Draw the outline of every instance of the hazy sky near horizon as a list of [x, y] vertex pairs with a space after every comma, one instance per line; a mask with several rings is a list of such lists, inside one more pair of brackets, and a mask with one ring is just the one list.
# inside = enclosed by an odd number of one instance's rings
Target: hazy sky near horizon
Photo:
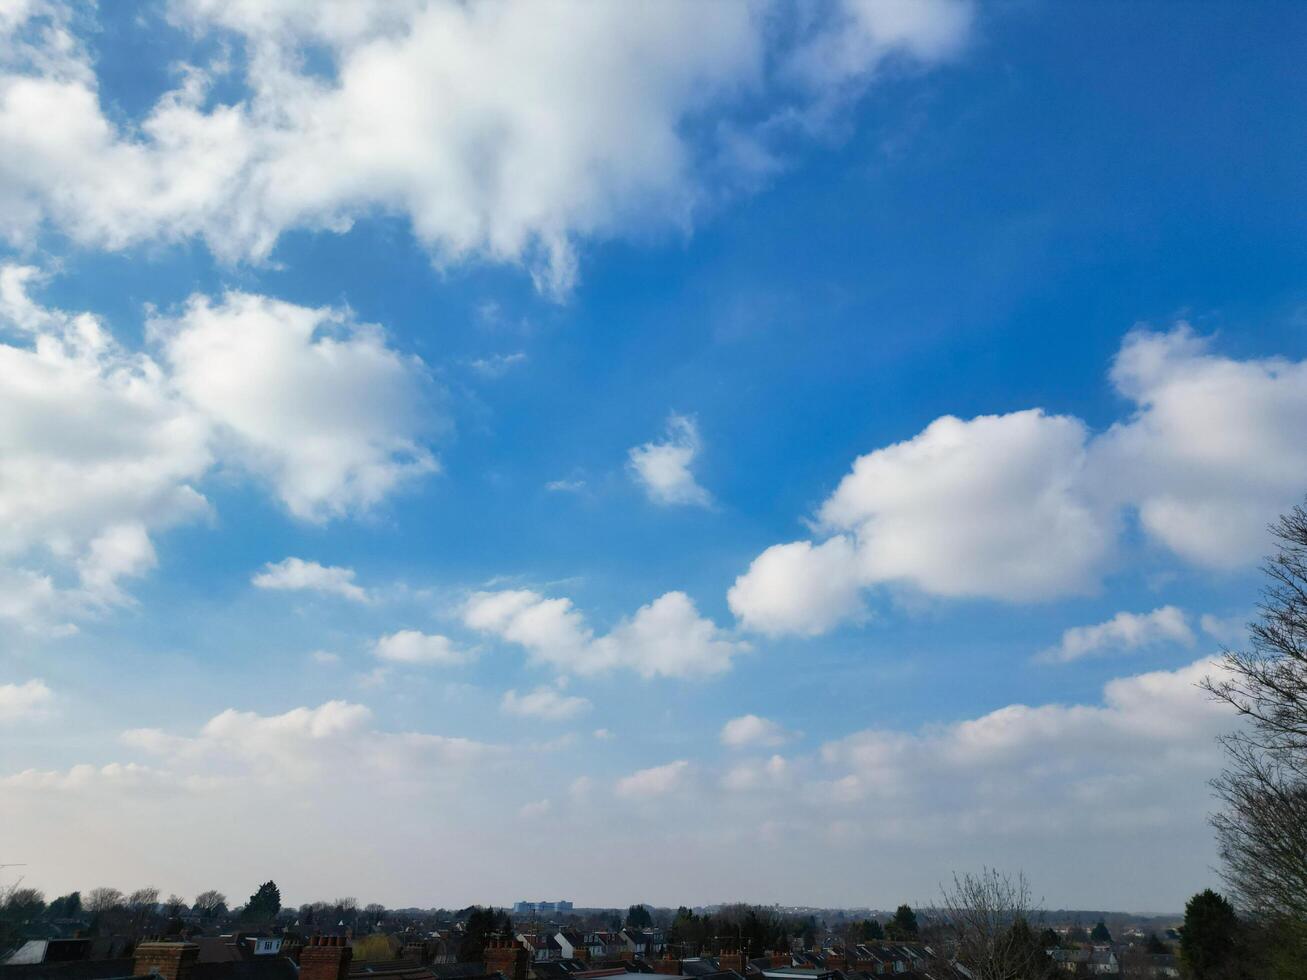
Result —
[[400, 907], [567, 897], [580, 905], [746, 901], [883, 907], [931, 900], [954, 870], [1023, 869], [1049, 906], [1172, 912], [1215, 879], [1209, 789], [1230, 719], [1195, 687], [1254, 612], [1269, 522], [1307, 493], [1307, 246], [1303, 181], [1307, 8], [1295, 3], [1079, 4], [905, 0], [507, 4], [413, 0], [164, 0], [132, 5], [0, 0], [0, 856], [48, 894], [103, 885], [243, 897], [271, 876], [289, 904], [347, 894]]

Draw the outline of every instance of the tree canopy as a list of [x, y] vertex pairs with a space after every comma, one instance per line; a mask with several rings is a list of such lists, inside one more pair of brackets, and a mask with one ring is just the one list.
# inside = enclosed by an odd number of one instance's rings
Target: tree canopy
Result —
[[1184, 922], [1181, 932], [1180, 951], [1181, 958], [1193, 980], [1213, 980], [1226, 977], [1238, 958], [1240, 925], [1233, 906], [1223, 897], [1210, 888], [1192, 897], [1186, 904]]
[[891, 919], [885, 927], [885, 934], [890, 940], [903, 941], [914, 939], [919, 935], [919, 927], [916, 915], [912, 908], [905, 903], [899, 906]]
[[459, 946], [458, 959], [462, 962], [478, 962], [483, 960], [485, 948], [490, 939], [498, 937], [509, 937], [513, 935], [512, 921], [507, 912], [501, 913], [492, 908], [484, 908], [476, 906], [468, 908], [465, 923], [465, 931]]
[[261, 884], [246, 904], [243, 914], [245, 920], [253, 922], [261, 922], [270, 921], [277, 915], [281, 908], [280, 893], [274, 881], [270, 880]]
[[625, 921], [625, 925], [632, 928], [641, 929], [652, 927], [653, 923], [652, 915], [647, 907], [642, 904], [636, 904], [629, 907]]

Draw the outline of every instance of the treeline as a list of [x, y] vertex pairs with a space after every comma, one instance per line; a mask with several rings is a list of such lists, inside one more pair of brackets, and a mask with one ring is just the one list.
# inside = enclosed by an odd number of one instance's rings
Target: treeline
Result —
[[[52, 930], [70, 930], [95, 935], [122, 935], [133, 937], [148, 935], [177, 935], [243, 925], [266, 928], [296, 924], [302, 930], [321, 930], [343, 926], [362, 934], [389, 926], [408, 927], [407, 915], [391, 912], [375, 902], [361, 907], [353, 897], [305, 904], [295, 908], [282, 908], [278, 886], [271, 880], [260, 884], [245, 903], [229, 907], [227, 896], [216, 890], [202, 891], [190, 902], [175, 893], [161, 899], [159, 889], [150, 886], [127, 893], [110, 886], [71, 892], [46, 902], [42, 891], [15, 883], [0, 889], [0, 946], [32, 934], [48, 935]], [[441, 920], [453, 921], [455, 913], [441, 913]]]

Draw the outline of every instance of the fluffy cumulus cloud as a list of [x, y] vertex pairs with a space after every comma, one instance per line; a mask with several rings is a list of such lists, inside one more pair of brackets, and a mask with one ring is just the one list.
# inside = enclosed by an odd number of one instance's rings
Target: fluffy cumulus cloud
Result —
[[1118, 494], [1137, 510], [1142, 526], [1154, 539], [1183, 558], [1201, 566], [1226, 569], [1257, 560], [1267, 549], [1266, 525], [1301, 497], [1307, 465], [1307, 390], [1307, 362], [1274, 358], [1239, 361], [1213, 353], [1211, 341], [1183, 325], [1166, 334], [1138, 330], [1127, 337], [1112, 366], [1111, 379], [1118, 392], [1138, 405], [1135, 415], [1106, 432], [1095, 447], [1096, 471], [1105, 494]]
[[1127, 652], [1168, 643], [1192, 646], [1196, 639], [1183, 611], [1174, 606], [1162, 606], [1148, 613], [1119, 612], [1109, 620], [1095, 625], [1075, 627], [1065, 630], [1059, 644], [1040, 654], [1039, 660], [1054, 663], [1065, 663], [1084, 658], [1119, 652]]
[[470, 653], [457, 647], [448, 637], [437, 634], [428, 634], [414, 630], [403, 630], [379, 637], [373, 645], [372, 652], [375, 657], [387, 662], [410, 665], [443, 665], [450, 666], [466, 663], [471, 657]]
[[[233, 708], [217, 713], [196, 730], [137, 729], [123, 733], [118, 743], [87, 749], [110, 760], [85, 760], [63, 769], [29, 769], [0, 773], [0, 823], [25, 840], [63, 841], [67, 849], [43, 869], [43, 880], [95, 878], [105, 880], [172, 874], [179, 890], [191, 891], [249, 873], [239, 849], [213, 848], [190, 869], [178, 867], [174, 855], [219, 825], [224, 839], [254, 839], [272, 824], [292, 829], [279, 846], [282, 860], [301, 868], [312, 889], [327, 889], [345, 866], [352, 880], [364, 879], [381, 855], [389, 868], [405, 866], [401, 858], [434, 832], [443, 836], [453, 830], [453, 810], [466, 802], [493, 814], [522, 803], [499, 795], [496, 781], [477, 779], [512, 760], [501, 746], [422, 731], [385, 729], [365, 705], [336, 700], [269, 713]], [[369, 845], [370, 858], [356, 862], [338, 842], [377, 819], [378, 811], [400, 817], [386, 820], [387, 831]], [[101, 821], [98, 841], [80, 840], [72, 830], [91, 811], [113, 815]], [[323, 853], [337, 853], [331, 870], [314, 880]], [[472, 826], [461, 831], [479, 848], [489, 846]], [[172, 815], [166, 822], [148, 819], [163, 809]]]
[[786, 758], [777, 753], [764, 760], [742, 762], [730, 768], [722, 775], [721, 784], [724, 790], [735, 793], [758, 791], [771, 791], [776, 792], [791, 789], [794, 783], [794, 768]]
[[720, 735], [721, 742], [728, 747], [737, 748], [780, 745], [788, 739], [789, 735], [782, 726], [771, 720], [752, 714], [748, 714], [730, 720], [723, 725]]
[[[344, 231], [359, 217], [378, 212], [402, 215], [439, 263], [475, 258], [525, 264], [543, 289], [564, 293], [576, 278], [577, 240], [657, 227], [684, 229], [717, 192], [752, 184], [778, 166], [771, 135], [810, 131], [869, 83], [884, 65], [930, 66], [957, 53], [969, 33], [971, 6], [966, 0], [846, 0], [800, 16], [789, 3], [759, 3], [519, 4], [430, 2], [232, 3], [173, 0], [171, 18], [199, 38], [243, 46], [239, 97], [218, 96], [232, 89], [228, 64], [184, 65], [180, 82], [137, 118], [122, 121], [106, 110], [89, 53], [61, 0], [37, 0], [10, 9], [0, 59], [0, 232], [17, 242], [50, 224], [86, 244], [117, 249], [141, 241], [201, 238], [223, 258], [265, 257], [288, 228]], [[776, 109], [759, 115], [760, 95]]]
[[251, 582], [258, 588], [269, 590], [294, 591], [306, 590], [338, 595], [356, 602], [368, 602], [368, 593], [355, 582], [355, 573], [353, 569], [337, 566], [324, 566], [319, 563], [289, 556], [280, 562], [268, 563], [263, 570], [252, 577]]
[[372, 506], [405, 479], [431, 471], [436, 463], [420, 441], [430, 416], [422, 410], [424, 371], [420, 362], [389, 349], [379, 328], [352, 323], [344, 313], [323, 308], [313, 309], [245, 293], [228, 293], [217, 305], [203, 297], [193, 297], [179, 317], [152, 321], [151, 330], [161, 345], [175, 387], [215, 425], [226, 457], [267, 481], [293, 514], [313, 521]]
[[583, 697], [565, 694], [554, 688], [542, 686], [521, 695], [515, 690], [506, 691], [501, 701], [501, 710], [507, 714], [550, 721], [563, 721], [572, 719], [592, 708], [591, 701]]
[[[199, 484], [221, 464], [265, 478], [293, 514], [315, 520], [372, 505], [405, 478], [433, 468], [432, 458], [417, 440], [428, 428], [423, 411], [424, 369], [387, 348], [377, 328], [352, 325], [343, 313], [302, 308], [256, 296], [230, 295], [217, 305], [194, 298], [179, 318], [152, 324], [152, 348], [133, 351], [118, 342], [97, 316], [42, 307], [30, 295], [41, 274], [31, 266], [0, 266], [0, 581], [4, 586], [0, 617], [33, 629], [68, 632], [75, 619], [128, 600], [122, 584], [156, 565], [155, 533], [203, 515], [209, 509]], [[342, 571], [284, 564], [264, 573], [287, 586], [296, 575], [304, 587], [324, 587], [325, 579]]]
[[691, 764], [686, 760], [678, 760], [665, 764], [640, 770], [620, 778], [615, 785], [614, 792], [618, 797], [631, 800], [648, 799], [670, 795], [679, 791], [687, 785]]
[[746, 573], [738, 578], [728, 592], [729, 606], [738, 619], [751, 630], [771, 635], [787, 633], [815, 635], [825, 632], [840, 622], [865, 618], [866, 612], [862, 597], [862, 580], [858, 571], [855, 545], [849, 537], [837, 535], [820, 544], [803, 541], [771, 546], [754, 560]]
[[644, 490], [651, 501], [663, 505], [685, 505], [708, 506], [712, 503], [711, 496], [696, 480], [691, 467], [702, 448], [696, 422], [691, 418], [675, 414], [669, 417], [664, 441], [646, 443], [628, 450], [629, 467], [632, 477]]
[[858, 568], [864, 583], [903, 581], [937, 595], [1038, 598], [1086, 589], [1110, 542], [1100, 517], [1080, 489], [1087, 431], [1078, 420], [1034, 410], [967, 420], [941, 417], [913, 439], [861, 456], [818, 513], [824, 526], [853, 535], [858, 545]]
[[1221, 749], [1214, 738], [1232, 725], [1232, 716], [1197, 687], [1200, 680], [1220, 667], [1205, 658], [1183, 668], [1116, 679], [1106, 684], [1101, 704], [1010, 705], [973, 719], [913, 732], [871, 729], [826, 744], [821, 751], [828, 776], [824, 798], [857, 807], [886, 834], [923, 840], [941, 834], [985, 835], [998, 829], [1011, 834], [1060, 834], [1077, 827], [1097, 831], [1146, 829], [1184, 820], [1188, 812], [1201, 815], [1208, 805], [1206, 780], [1220, 769]]
[[0, 607], [9, 617], [34, 627], [58, 626], [61, 620], [121, 600], [120, 580], [147, 570], [155, 560], [147, 533], [202, 515], [207, 505], [195, 485], [212, 464], [208, 422], [173, 394], [160, 367], [146, 355], [122, 348], [95, 316], [44, 309], [27, 292], [39, 277], [36, 269], [11, 265], [0, 268], [0, 334], [12, 340], [0, 344], [0, 574], [13, 589]]
[[475, 593], [463, 607], [464, 624], [525, 648], [533, 661], [573, 674], [595, 674], [623, 667], [645, 676], [685, 677], [718, 674], [730, 669], [733, 657], [746, 647], [726, 634], [710, 621], [700, 616], [691, 599], [682, 592], [668, 592], [619, 623], [608, 633], [597, 637], [580, 613], [567, 598], [549, 598], [528, 589]]
[[1126, 337], [1109, 374], [1115, 389], [1137, 406], [1131, 417], [1096, 435], [1080, 420], [1035, 409], [967, 420], [942, 416], [913, 438], [863, 455], [818, 511], [818, 526], [827, 540], [774, 546], [758, 556], [729, 592], [730, 606], [744, 627], [766, 633], [816, 634], [864, 615], [860, 590], [883, 585], [906, 586], [931, 595], [1025, 601], [1048, 599], [1094, 590], [1118, 553], [1125, 514], [1136, 513], [1150, 539], [1184, 561], [1211, 567], [1232, 567], [1252, 561], [1269, 547], [1265, 526], [1299, 498], [1307, 465], [1307, 444], [1295, 435], [1307, 429], [1307, 363], [1276, 359], [1239, 361], [1216, 354], [1183, 323], [1168, 333], [1137, 331]]
[[0, 725], [7, 725], [39, 719], [49, 711], [54, 701], [54, 693], [42, 680], [34, 679], [20, 684], [14, 683], [0, 684]]
[[497, 747], [469, 739], [414, 732], [390, 733], [373, 728], [371, 709], [359, 704], [334, 699], [315, 707], [298, 707], [274, 716], [230, 708], [212, 717], [195, 736], [177, 735], [151, 728], [128, 730], [121, 735], [124, 745], [161, 759], [170, 771], [189, 771], [207, 776], [252, 777], [262, 781], [289, 779], [308, 782], [328, 772], [346, 773], [347, 768], [365, 778], [370, 774], [395, 774], [410, 770], [430, 774], [464, 770], [486, 762], [498, 754]]
[[[545, 879], [579, 865], [582, 852], [618, 844], [634, 819], [669, 854], [732, 882], [762, 842], [784, 839], [794, 845], [765, 864], [759, 884], [818, 869], [833, 882], [832, 900], [846, 901], [838, 873], [853, 861], [876, 861], [880, 875], [896, 889], [929, 888], [956, 860], [981, 850], [1055, 884], [1071, 874], [1070, 894], [1122, 887], [1166, 908], [1192, 891], [1196, 854], [1210, 854], [1208, 781], [1224, 761], [1215, 737], [1236, 721], [1196, 686], [1216, 665], [1206, 658], [1178, 669], [1123, 677], [1105, 684], [1101, 697], [1081, 703], [1011, 704], [977, 715], [905, 728], [873, 727], [832, 739], [808, 755], [780, 755], [754, 741], [719, 767], [691, 756], [603, 773], [562, 749], [556, 754], [517, 753], [485, 742], [420, 732], [387, 730], [365, 705], [338, 700], [269, 713], [233, 708], [216, 714], [195, 730], [135, 729], [124, 734], [112, 761], [89, 761], [64, 769], [0, 773], [0, 820], [28, 840], [73, 842], [62, 872], [71, 883], [91, 873], [118, 876], [140, 868], [140, 855], [164, 844], [181, 844], [220, 813], [225, 828], [256, 833], [274, 807], [280, 821], [297, 828], [282, 857], [313, 877], [313, 858], [387, 807], [387, 831], [357, 864], [345, 853], [338, 864], [365, 876], [380, 852], [393, 862], [389, 887], [429, 888], [429, 868], [394, 877], [438, 825], [441, 833], [487, 848], [464, 866], [459, 854], [441, 853], [442, 866], [488, 875], [508, 888], [522, 870], [509, 854], [497, 859], [493, 844], [519, 818], [556, 815], [574, 829], [546, 859]], [[1109, 869], [1111, 882], [1073, 875], [1087, 850], [1124, 856]], [[71, 829], [92, 805], [115, 816], [87, 846]], [[681, 865], [651, 871], [650, 885], [673, 893], [685, 876]], [[215, 877], [232, 855], [220, 851], [200, 857], [196, 872]], [[163, 803], [178, 817], [162, 825], [144, 819]]]

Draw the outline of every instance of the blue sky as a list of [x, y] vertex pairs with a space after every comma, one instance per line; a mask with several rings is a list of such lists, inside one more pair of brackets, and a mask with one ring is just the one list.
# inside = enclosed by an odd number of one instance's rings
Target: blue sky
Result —
[[[767, 901], [883, 905], [930, 900], [953, 869], [1022, 867], [1051, 905], [1169, 911], [1213, 880], [1206, 783], [1221, 763], [1212, 738], [1231, 723], [1192, 686], [1254, 608], [1266, 524], [1307, 490], [1301, 73], [1304, 12], [1294, 4], [842, 3], [823, 8], [728, 4], [548, 7], [425, 4], [174, 3], [98, 10], [35, 0], [0, 7], [0, 202], [5, 214], [1, 460], [0, 749], [6, 860], [24, 860], [35, 885], [245, 889], [272, 874], [295, 902], [346, 892], [392, 904], [454, 904], [566, 893], [579, 903]], [[636, 877], [594, 856], [634, 838], [667, 859]]]

